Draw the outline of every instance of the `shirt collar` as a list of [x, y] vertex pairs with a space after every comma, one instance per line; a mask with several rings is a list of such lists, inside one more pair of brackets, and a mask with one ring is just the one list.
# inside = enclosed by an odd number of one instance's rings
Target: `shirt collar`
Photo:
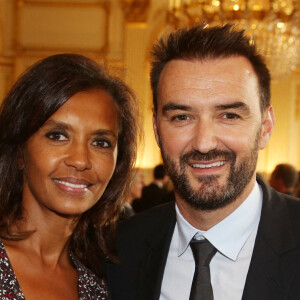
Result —
[[163, 184], [160, 182], [158, 182], [154, 181], [153, 183], [158, 186], [158, 187], [162, 189], [163, 188]]
[[213, 227], [206, 231], [201, 231], [190, 224], [183, 218], [176, 204], [176, 214], [179, 238], [178, 256], [181, 256], [186, 250], [189, 245], [190, 241], [197, 232], [210, 241], [218, 251], [232, 260], [236, 260], [241, 250], [248, 238], [250, 234], [259, 222], [260, 218], [263, 194], [260, 187], [256, 181], [254, 188], [244, 202], [234, 211], [224, 219]]

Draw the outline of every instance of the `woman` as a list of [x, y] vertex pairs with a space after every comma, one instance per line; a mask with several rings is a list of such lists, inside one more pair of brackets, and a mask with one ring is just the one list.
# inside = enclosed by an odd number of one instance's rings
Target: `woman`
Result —
[[2, 104], [0, 118], [0, 265], [1, 299], [109, 299], [102, 271], [102, 260], [107, 259], [114, 260], [113, 238], [117, 219], [125, 198], [125, 194], [128, 189], [136, 154], [137, 108], [133, 94], [123, 82], [107, 74], [105, 70], [86, 57], [73, 54], [53, 55], [39, 62], [26, 72], [15, 84]]

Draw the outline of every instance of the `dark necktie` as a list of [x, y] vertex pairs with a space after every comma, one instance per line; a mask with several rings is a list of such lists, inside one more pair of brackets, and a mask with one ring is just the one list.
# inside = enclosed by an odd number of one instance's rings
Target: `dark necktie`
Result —
[[190, 296], [189, 300], [213, 300], [213, 294], [210, 277], [210, 273], [209, 264], [212, 258], [216, 254], [216, 249], [207, 239], [201, 240], [197, 240], [193, 239], [190, 243], [191, 248], [194, 256], [195, 262], [195, 271], [192, 284]]

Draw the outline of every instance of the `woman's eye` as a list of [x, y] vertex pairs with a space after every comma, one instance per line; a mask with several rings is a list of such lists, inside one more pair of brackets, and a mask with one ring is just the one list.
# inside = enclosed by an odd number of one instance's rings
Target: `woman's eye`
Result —
[[111, 142], [108, 140], [103, 139], [100, 139], [93, 141], [92, 145], [97, 147], [100, 148], [111, 148], [112, 146]]
[[50, 132], [45, 135], [50, 139], [54, 141], [64, 141], [68, 140], [68, 138], [66, 134], [61, 132]]

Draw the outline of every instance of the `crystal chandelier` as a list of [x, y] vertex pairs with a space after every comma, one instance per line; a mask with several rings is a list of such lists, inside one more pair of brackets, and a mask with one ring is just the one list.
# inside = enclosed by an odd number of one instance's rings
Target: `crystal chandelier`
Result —
[[169, 10], [167, 16], [167, 22], [171, 27], [176, 29], [183, 26], [192, 26], [200, 22], [206, 22], [210, 25], [218, 25], [228, 23], [235, 23], [240, 30], [242, 27], [251, 38], [251, 42], [255, 42], [261, 54], [265, 57], [273, 78], [280, 78], [289, 74], [295, 70], [300, 61], [300, 0], [169, 0]]

